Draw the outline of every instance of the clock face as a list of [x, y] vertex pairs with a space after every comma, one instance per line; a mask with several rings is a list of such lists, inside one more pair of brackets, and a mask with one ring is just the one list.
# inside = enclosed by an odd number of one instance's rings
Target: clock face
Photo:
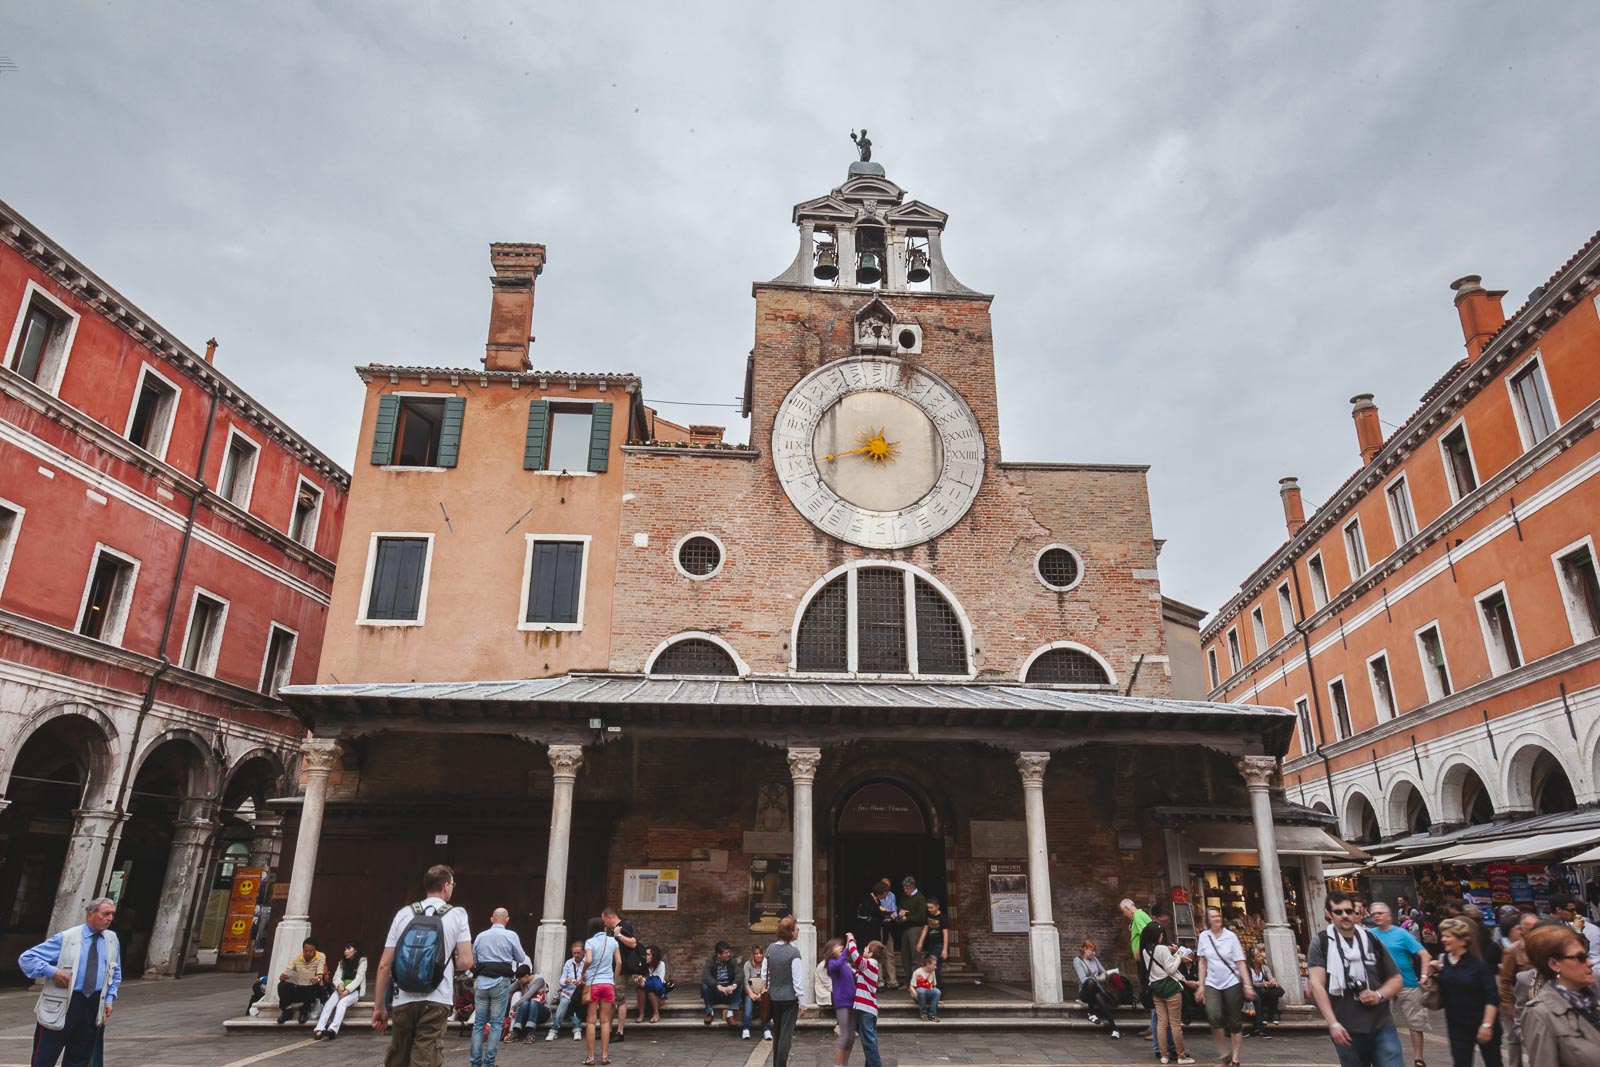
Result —
[[978, 491], [984, 468], [985, 445], [977, 422], [961, 395], [934, 374], [891, 357], [863, 357], [837, 361], [815, 370], [794, 386], [778, 410], [773, 431], [773, 456], [778, 479], [795, 507], [820, 530], [847, 542], [868, 548], [895, 549], [920, 543], [943, 533], [966, 513]]

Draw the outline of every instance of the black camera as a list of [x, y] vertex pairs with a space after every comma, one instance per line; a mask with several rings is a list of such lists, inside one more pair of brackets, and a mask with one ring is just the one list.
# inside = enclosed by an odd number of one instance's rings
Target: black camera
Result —
[[1353, 997], [1357, 997], [1369, 988], [1365, 981], [1353, 979], [1348, 979], [1345, 985], [1345, 995]]

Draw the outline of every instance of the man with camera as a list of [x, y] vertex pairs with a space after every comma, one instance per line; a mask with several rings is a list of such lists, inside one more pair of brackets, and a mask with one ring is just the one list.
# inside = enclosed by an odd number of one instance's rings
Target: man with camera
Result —
[[1382, 943], [1359, 924], [1354, 900], [1340, 891], [1330, 891], [1326, 904], [1333, 923], [1326, 930], [1313, 937], [1307, 955], [1310, 991], [1327, 1024], [1341, 1067], [1403, 1067], [1403, 1054], [1389, 1006], [1403, 988], [1403, 976]]

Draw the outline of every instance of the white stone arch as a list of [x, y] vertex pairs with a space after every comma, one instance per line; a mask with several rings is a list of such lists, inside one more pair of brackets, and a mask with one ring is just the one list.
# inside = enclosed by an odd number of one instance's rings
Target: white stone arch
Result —
[[[818, 593], [836, 579], [847, 576], [849, 572], [866, 568], [883, 568], [908, 572], [930, 584], [953, 610], [961, 627], [965, 657], [968, 668], [967, 675], [939, 675], [944, 678], [974, 678], [978, 672], [975, 660], [971, 620], [960, 601], [945, 584], [928, 572], [912, 564], [900, 561], [867, 558], [848, 562], [832, 569], [819, 578], [805, 593], [797, 606], [791, 625], [789, 668], [791, 672], [798, 672], [799, 631], [801, 623], [812, 601]], [[853, 613], [847, 622], [847, 627], [854, 627]]]
[[1573, 784], [1578, 796], [1579, 804], [1596, 800], [1596, 793], [1600, 791], [1600, 715], [1590, 713], [1591, 724], [1587, 729], [1580, 753], [1589, 753], [1585, 770], [1588, 776], [1583, 783], [1575, 781]]
[[1312, 809], [1324, 815], [1333, 816], [1332, 804], [1329, 798], [1325, 795], [1319, 795], [1311, 798], [1308, 806]]
[[1566, 775], [1575, 795], [1582, 789], [1578, 768], [1574, 765], [1571, 745], [1554, 742], [1545, 734], [1529, 731], [1517, 736], [1505, 750], [1505, 756], [1501, 761], [1502, 778], [1499, 784], [1506, 809], [1513, 811], [1532, 811], [1534, 807], [1532, 774], [1539, 755], [1544, 754], [1550, 756]]
[[131, 768], [127, 785], [131, 788], [151, 755], [160, 747], [169, 742], [183, 742], [193, 751], [193, 757], [189, 767], [192, 773], [187, 785], [188, 796], [195, 798], [217, 796], [223, 767], [219, 753], [212, 748], [210, 739], [195, 730], [179, 726], [162, 730], [143, 743]]
[[83, 807], [100, 808], [113, 803], [116, 778], [121, 764], [122, 750], [120, 735], [111, 717], [93, 704], [70, 700], [48, 705], [20, 721], [0, 746], [0, 795], [7, 793], [17, 757], [29, 739], [48, 723], [65, 718], [78, 719], [88, 724], [84, 756], [86, 765]]
[[1347, 840], [1358, 841], [1361, 836], [1360, 804], [1364, 804], [1371, 812], [1380, 837], [1384, 834], [1384, 827], [1379, 812], [1379, 806], [1361, 785], [1352, 785], [1346, 789], [1340, 808], [1340, 821], [1341, 833]]
[[1403, 771], [1392, 773], [1383, 810], [1379, 812], [1380, 820], [1386, 822], [1386, 835], [1408, 835], [1413, 831], [1407, 817], [1411, 800], [1414, 796], [1423, 806], [1431, 822], [1437, 817], [1435, 810], [1429, 803], [1428, 792], [1419, 779], [1410, 772]]
[[1497, 813], [1504, 806], [1494, 791], [1498, 778], [1488, 774], [1471, 758], [1458, 752], [1451, 755], [1441, 765], [1432, 794], [1430, 809], [1436, 821], [1454, 825], [1466, 824], [1468, 812], [1462, 802], [1466, 776], [1469, 772], [1477, 777], [1488, 794], [1491, 805]]
[[1118, 684], [1116, 673], [1107, 659], [1095, 649], [1078, 642], [1062, 640], [1049, 643], [1033, 651], [1025, 661], [1019, 674], [1019, 681], [1026, 683], [1028, 674], [1034, 663], [1038, 658], [1047, 652], [1058, 649], [1069, 649], [1085, 653], [1099, 664], [1106, 673], [1108, 680], [1107, 684], [1113, 686]]
[[729, 642], [718, 635], [702, 631], [685, 631], [673, 635], [662, 642], [649, 654], [642, 673], [651, 675], [656, 660], [671, 646], [686, 640], [695, 639], [705, 640], [719, 647], [730, 656], [736, 668], [737, 676], [742, 678], [750, 674], [750, 668]]

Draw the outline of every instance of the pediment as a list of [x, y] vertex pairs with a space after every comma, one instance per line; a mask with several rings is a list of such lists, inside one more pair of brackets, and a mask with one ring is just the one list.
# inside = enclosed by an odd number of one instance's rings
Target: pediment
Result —
[[896, 207], [887, 212], [887, 216], [890, 221], [897, 224], [912, 224], [923, 223], [941, 230], [948, 218], [947, 214], [916, 200]]
[[858, 208], [835, 195], [830, 194], [796, 205], [792, 211], [792, 221], [797, 223], [804, 219], [830, 221], [843, 223], [852, 221], [858, 214]]
[[880, 298], [874, 298], [862, 307], [855, 315], [855, 342], [858, 349], [893, 349], [893, 328], [899, 319], [893, 309]]
[[888, 179], [871, 176], [859, 176], [849, 180], [834, 193], [850, 200], [867, 199], [898, 204], [904, 195], [904, 191]]

